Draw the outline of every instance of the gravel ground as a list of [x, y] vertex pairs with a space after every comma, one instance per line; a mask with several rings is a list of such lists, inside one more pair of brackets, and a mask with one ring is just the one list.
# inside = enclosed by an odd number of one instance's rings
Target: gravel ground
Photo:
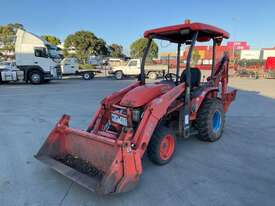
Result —
[[0, 206], [61, 206], [126, 205], [178, 205], [182, 206], [189, 205], [234, 206], [275, 205], [275, 80], [232, 79], [230, 85], [239, 89], [238, 96], [227, 115], [225, 129], [222, 139], [215, 143], [203, 143], [194, 138], [186, 140], [180, 140], [174, 159], [167, 165], [161, 167], [153, 164], [146, 157], [143, 161], [143, 175], [137, 188], [129, 193], [113, 196], [98, 196], [65, 178], [33, 158], [50, 131], [64, 112], [72, 116], [71, 127], [85, 128], [96, 109], [101, 99], [112, 92], [124, 87], [129, 84], [132, 80], [115, 81], [97, 78], [91, 81], [73, 80], [56, 81], [50, 84], [36, 86], [21, 84], [0, 85], [0, 192]]

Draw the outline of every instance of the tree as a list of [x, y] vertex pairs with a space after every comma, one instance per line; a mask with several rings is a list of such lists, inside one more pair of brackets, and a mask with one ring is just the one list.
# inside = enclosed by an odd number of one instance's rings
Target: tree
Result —
[[24, 26], [22, 24], [18, 23], [13, 23], [15, 24], [8, 24], [9, 27], [10, 25], [13, 29], [15, 33], [17, 29], [21, 29], [24, 30]]
[[123, 54], [123, 47], [120, 45], [116, 44], [112, 44], [109, 46], [110, 50], [110, 56], [116, 58], [122, 58], [126, 56]]
[[17, 29], [24, 29], [23, 25], [18, 23], [13, 23], [15, 24], [9, 24], [1, 26], [0, 27], [0, 44], [4, 45], [3, 46], [1, 49], [2, 51], [6, 51], [10, 52], [14, 51], [14, 47], [15, 37]]
[[65, 40], [64, 47], [64, 48], [68, 51], [63, 53], [66, 55], [70, 54], [69, 50], [74, 49], [75, 51], [75, 55], [81, 63], [85, 64], [90, 56], [93, 55], [97, 56], [100, 55], [109, 55], [109, 51], [107, 47], [106, 42], [102, 39], [95, 36], [92, 32], [86, 31], [79, 31], [75, 33], [68, 36]]
[[[140, 38], [133, 42], [130, 47], [130, 54], [132, 58], [140, 58], [142, 57], [148, 41], [148, 39], [142, 38]], [[158, 47], [157, 45], [153, 40], [151, 46], [147, 55], [147, 58], [151, 59], [159, 57], [158, 56]]]
[[51, 44], [56, 46], [60, 44], [61, 44], [61, 43], [60, 39], [54, 36], [50, 35], [43, 35], [42, 38], [47, 41]]
[[95, 42], [94, 53], [94, 55], [101, 55], [103, 56], [110, 55], [110, 52], [108, 47], [106, 43], [102, 38], [99, 38], [95, 37], [97, 38]]
[[243, 67], [257, 66], [259, 67], [263, 65], [264, 65], [264, 61], [259, 59], [253, 59], [245, 60], [247, 59], [243, 59], [239, 61], [238, 64], [239, 65]]
[[193, 50], [192, 55], [192, 64], [195, 65], [196, 65], [201, 58], [199, 51], [195, 50]]

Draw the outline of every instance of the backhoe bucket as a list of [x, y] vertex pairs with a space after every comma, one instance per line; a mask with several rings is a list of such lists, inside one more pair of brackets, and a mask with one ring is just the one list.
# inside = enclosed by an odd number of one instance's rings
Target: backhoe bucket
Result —
[[69, 116], [64, 115], [49, 135], [47, 139], [35, 157], [42, 162], [48, 165], [55, 170], [74, 181], [92, 191], [102, 194], [125, 192], [134, 188], [138, 181], [142, 171], [141, 166], [141, 160], [138, 154], [131, 149], [130, 145], [123, 143], [118, 140], [109, 138], [84, 131], [69, 128]]

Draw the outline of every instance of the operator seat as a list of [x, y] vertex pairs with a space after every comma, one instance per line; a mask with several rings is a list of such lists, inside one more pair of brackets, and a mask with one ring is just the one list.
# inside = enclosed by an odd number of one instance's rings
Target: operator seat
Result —
[[[199, 69], [195, 67], [191, 68], [190, 67], [191, 79], [191, 90], [194, 87], [198, 87], [200, 86], [201, 78], [201, 73], [200, 69]], [[181, 83], [186, 81], [186, 79], [187, 73], [186, 68], [182, 73], [180, 77], [180, 81]]]
[[[203, 91], [203, 87], [200, 86], [201, 78], [201, 72], [199, 68], [193, 67], [194, 68], [190, 68], [191, 78], [190, 92], [191, 98], [198, 97], [201, 93]], [[184, 70], [181, 75], [180, 78], [180, 82], [186, 82], [187, 71], [185, 70]]]

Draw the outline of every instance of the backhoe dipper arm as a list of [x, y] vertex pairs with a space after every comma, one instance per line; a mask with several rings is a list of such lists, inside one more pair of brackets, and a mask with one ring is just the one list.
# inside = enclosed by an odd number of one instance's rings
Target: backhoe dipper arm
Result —
[[228, 92], [228, 77], [229, 65], [229, 61], [228, 54], [225, 54], [219, 65], [215, 71], [212, 81], [214, 82], [214, 86], [217, 87], [219, 87], [220, 82], [222, 87], [221, 90], [221, 97], [224, 107], [225, 112], [227, 111], [229, 106], [231, 103], [235, 98], [237, 91], [238, 90], [234, 90], [230, 92]]

